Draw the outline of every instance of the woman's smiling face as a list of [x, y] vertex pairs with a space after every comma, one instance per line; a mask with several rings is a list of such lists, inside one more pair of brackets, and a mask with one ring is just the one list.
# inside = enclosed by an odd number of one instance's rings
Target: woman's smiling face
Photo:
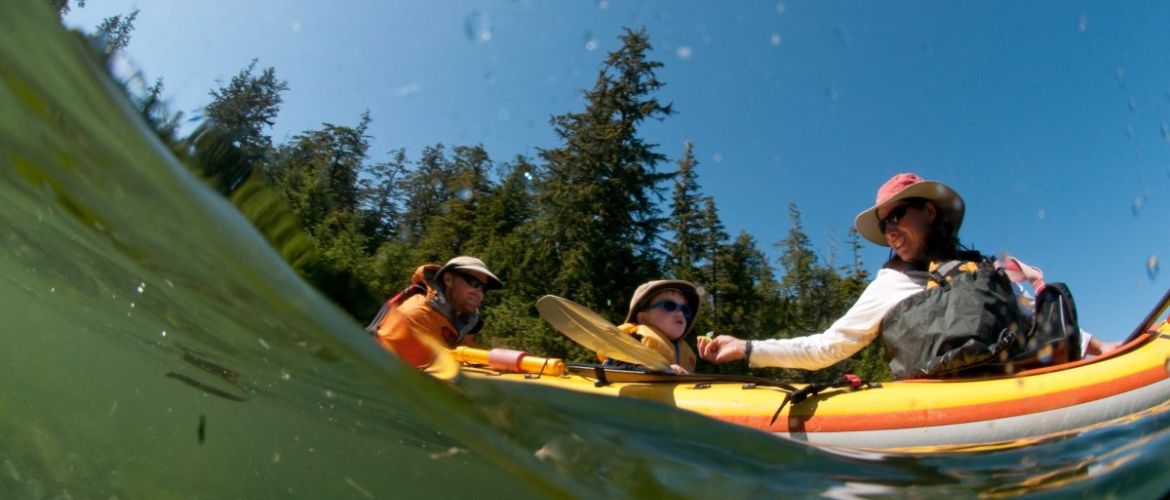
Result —
[[882, 221], [882, 228], [888, 245], [902, 261], [909, 262], [919, 261], [925, 257], [929, 229], [937, 216], [937, 211], [934, 203], [929, 201], [919, 204], [903, 202], [877, 214]]

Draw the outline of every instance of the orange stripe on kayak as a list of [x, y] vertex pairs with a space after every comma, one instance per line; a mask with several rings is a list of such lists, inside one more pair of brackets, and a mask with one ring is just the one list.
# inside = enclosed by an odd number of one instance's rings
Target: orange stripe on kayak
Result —
[[[1146, 386], [1167, 378], [1167, 370], [1163, 367], [1156, 367], [1107, 381], [1064, 391], [975, 405], [867, 414], [863, 412], [855, 415], [793, 415], [785, 419], [782, 415], [774, 424], [770, 424], [771, 416], [755, 415], [712, 415], [721, 420], [771, 432], [834, 432], [913, 428], [966, 423], [998, 419], [1025, 415], [1068, 407], [1116, 395]], [[800, 408], [816, 401], [811, 400], [796, 407]]]

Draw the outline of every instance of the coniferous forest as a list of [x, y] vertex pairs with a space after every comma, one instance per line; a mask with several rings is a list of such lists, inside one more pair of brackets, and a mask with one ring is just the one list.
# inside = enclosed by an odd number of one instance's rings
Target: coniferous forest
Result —
[[[513, 348], [572, 361], [596, 361], [594, 355], [549, 327], [536, 315], [535, 300], [548, 293], [569, 298], [618, 323], [624, 318], [633, 289], [650, 279], [673, 278], [695, 281], [706, 293], [693, 335], [712, 331], [752, 339], [793, 337], [821, 331], [849, 307], [870, 280], [860, 261], [858, 235], [851, 229], [845, 255], [818, 255], [801, 224], [801, 211], [791, 203], [787, 214], [776, 214], [776, 227], [789, 230], [773, 243], [746, 233], [728, 234], [720, 220], [716, 200], [702, 192], [695, 153], [704, 145], [687, 143], [680, 158], [668, 158], [638, 133], [646, 120], [670, 120], [675, 103], [660, 102], [656, 94], [666, 84], [655, 75], [664, 64], [651, 58], [651, 33], [628, 28], [620, 36], [621, 47], [607, 55], [591, 83], [583, 82], [584, 106], [559, 112], [548, 120], [559, 142], [533, 156], [492, 157], [480, 144], [434, 144], [414, 153], [398, 148], [384, 158], [370, 154], [369, 112], [346, 124], [323, 123], [319, 129], [303, 131], [281, 144], [267, 135], [279, 118], [283, 95], [294, 83], [280, 79], [279, 70], [255, 60], [218, 88], [210, 89], [203, 122], [190, 133], [180, 132], [181, 115], [165, 109], [165, 84], [160, 78], [143, 93], [126, 92], [143, 117], [177, 158], [233, 203], [309, 283], [364, 325], [388, 298], [407, 285], [416, 266], [465, 254], [480, 257], [507, 285], [485, 296], [480, 346]], [[849, 371], [871, 381], [890, 377], [876, 342], [851, 359], [815, 373], [793, 370], [753, 370], [754, 374], [812, 381], [829, 381]], [[96, 57], [107, 57], [130, 44], [137, 12], [108, 18], [94, 34], [84, 35], [94, 46]], [[743, 363], [714, 366], [700, 361], [699, 372], [747, 373]], [[63, 15], [71, 8], [67, 0], [46, 0]], [[780, 258], [771, 262], [760, 245], [774, 244]]]

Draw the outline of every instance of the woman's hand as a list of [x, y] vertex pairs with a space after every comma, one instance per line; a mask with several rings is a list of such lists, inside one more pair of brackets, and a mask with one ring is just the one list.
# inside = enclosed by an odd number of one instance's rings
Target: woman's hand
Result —
[[1117, 349], [1121, 346], [1121, 342], [1103, 342], [1094, 336], [1090, 338], [1084, 354], [1086, 356], [1094, 356], [1107, 354]]
[[703, 359], [713, 363], [720, 364], [743, 359], [745, 355], [746, 345], [746, 341], [727, 335], [720, 335], [708, 341], [699, 341], [698, 346], [699, 354]]

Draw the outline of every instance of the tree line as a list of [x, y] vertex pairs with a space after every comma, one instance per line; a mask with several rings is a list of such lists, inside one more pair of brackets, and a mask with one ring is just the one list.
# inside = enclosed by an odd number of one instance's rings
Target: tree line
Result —
[[[161, 78], [142, 95], [127, 92], [148, 124], [179, 159], [235, 204], [304, 278], [363, 324], [386, 299], [407, 285], [415, 266], [464, 254], [481, 257], [507, 286], [485, 296], [480, 345], [512, 348], [573, 361], [596, 361], [595, 356], [549, 327], [536, 313], [535, 300], [546, 293], [570, 298], [617, 322], [623, 319], [636, 286], [651, 279], [676, 278], [697, 282], [706, 293], [694, 332], [728, 333], [747, 339], [782, 338], [822, 331], [854, 302], [869, 280], [860, 258], [857, 232], [849, 230], [846, 263], [838, 263], [838, 255], [819, 256], [801, 225], [801, 213], [794, 203], [788, 206], [789, 231], [774, 244], [781, 256], [771, 263], [754, 235], [726, 233], [713, 197], [704, 194], [698, 180], [695, 144], [687, 142], [680, 158], [670, 159], [638, 132], [644, 121], [669, 119], [674, 109], [655, 95], [665, 84], [655, 74], [664, 64], [649, 57], [652, 49], [647, 31], [626, 29], [620, 36], [621, 47], [608, 54], [584, 96], [584, 108], [552, 116], [549, 122], [559, 143], [534, 155], [494, 160], [482, 145], [431, 145], [411, 157], [402, 147], [381, 158], [370, 153], [369, 111], [350, 124], [324, 123], [278, 144], [269, 135], [290, 84], [254, 60], [222, 86], [210, 90], [203, 123], [188, 134], [179, 133], [180, 114], [165, 109]], [[815, 373], [768, 369], [755, 374], [825, 382], [850, 371], [873, 381], [890, 377], [876, 342], [851, 359]], [[90, 38], [105, 57], [128, 45], [137, 13], [108, 18]], [[699, 372], [748, 373], [742, 362], [719, 366], [700, 363]], [[46, 0], [62, 14], [70, 8], [66, 0]]]

